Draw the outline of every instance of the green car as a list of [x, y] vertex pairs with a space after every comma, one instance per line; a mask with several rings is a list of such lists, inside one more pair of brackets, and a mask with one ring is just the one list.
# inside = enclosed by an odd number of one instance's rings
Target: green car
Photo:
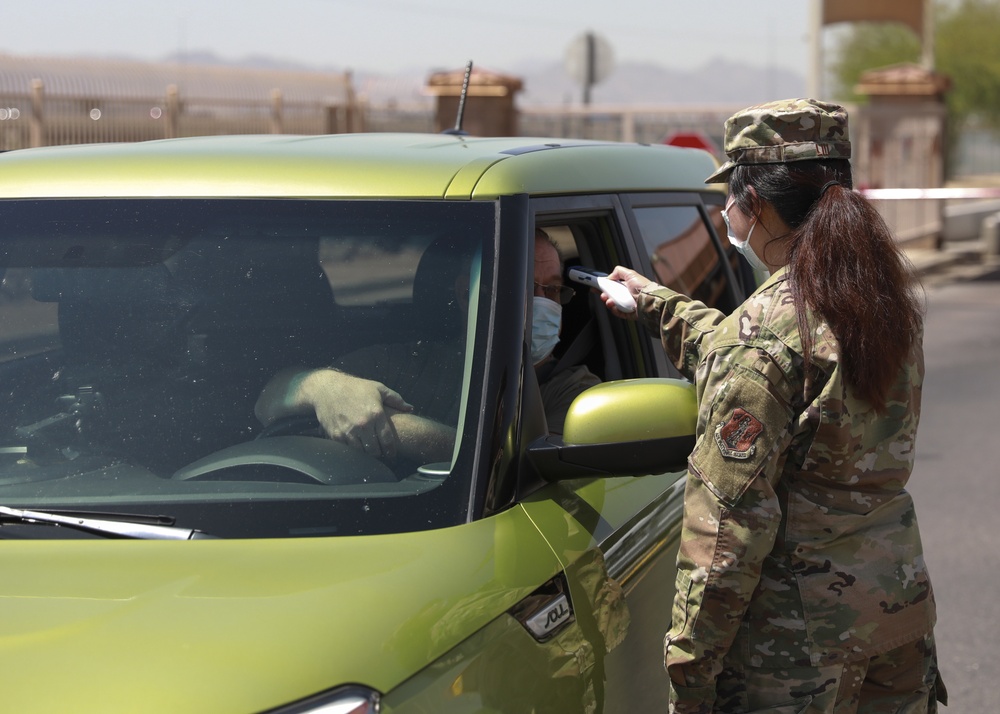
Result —
[[[741, 302], [753, 277], [719, 236], [724, 193], [702, 182], [717, 164], [707, 152], [673, 147], [545, 139], [385, 134], [380, 135], [217, 137], [23, 150], [0, 154], [0, 573], [0, 703], [10, 712], [278, 713], [655, 712], [666, 699], [661, 640], [669, 625], [686, 458], [693, 445], [696, 399], [654, 340], [634, 323], [611, 316], [591, 289], [555, 290], [564, 301], [558, 345], [548, 362], [558, 369], [584, 368], [601, 382], [575, 397], [558, 429], [547, 417], [532, 353], [535, 228], [544, 228], [565, 263], [606, 271], [624, 264], [728, 312]], [[371, 449], [347, 432], [332, 434], [318, 412], [289, 404], [272, 420], [260, 418], [262, 397], [286, 374], [297, 387], [312, 369], [383, 386], [400, 399], [391, 415], [435, 425], [436, 435], [411, 452]], [[323, 393], [333, 411], [357, 406], [354, 391]]]

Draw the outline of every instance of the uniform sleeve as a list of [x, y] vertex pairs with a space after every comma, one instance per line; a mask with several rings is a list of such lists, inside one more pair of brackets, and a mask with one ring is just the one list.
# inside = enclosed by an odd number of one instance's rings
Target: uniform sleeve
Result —
[[689, 461], [672, 624], [665, 640], [665, 664], [670, 679], [672, 712], [679, 714], [710, 714], [715, 700], [715, 682], [759, 580], [763, 561], [772, 550], [781, 520], [781, 507], [774, 488], [791, 436], [792, 412], [779, 384], [771, 384], [775, 370], [743, 366], [738, 358], [725, 360], [734, 366], [718, 379], [708, 375], [699, 417], [699, 439]]
[[694, 381], [694, 372], [699, 362], [706, 338], [726, 316], [722, 312], [668, 288], [656, 284], [652, 284], [643, 289], [638, 298], [639, 320], [651, 333], [658, 336], [669, 359], [686, 378]]

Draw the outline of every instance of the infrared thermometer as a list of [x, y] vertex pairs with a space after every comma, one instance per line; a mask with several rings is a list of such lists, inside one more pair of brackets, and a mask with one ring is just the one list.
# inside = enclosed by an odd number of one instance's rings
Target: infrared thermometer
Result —
[[607, 273], [586, 267], [574, 266], [569, 269], [568, 275], [571, 280], [598, 289], [611, 297], [616, 307], [622, 312], [628, 313], [636, 311], [636, 302], [625, 284], [609, 279]]

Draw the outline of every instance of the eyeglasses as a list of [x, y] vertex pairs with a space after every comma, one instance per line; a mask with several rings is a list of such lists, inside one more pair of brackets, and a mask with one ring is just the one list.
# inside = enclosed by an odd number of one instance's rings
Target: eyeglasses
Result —
[[534, 286], [536, 290], [541, 290], [543, 295], [547, 298], [562, 305], [567, 305], [575, 294], [574, 287], [563, 285], [545, 285], [535, 282]]

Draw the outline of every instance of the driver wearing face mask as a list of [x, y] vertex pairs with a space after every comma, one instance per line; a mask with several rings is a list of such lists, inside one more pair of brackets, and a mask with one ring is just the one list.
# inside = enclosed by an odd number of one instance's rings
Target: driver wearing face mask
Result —
[[559, 341], [561, 325], [562, 305], [568, 303], [573, 294], [573, 289], [563, 284], [563, 264], [556, 246], [546, 232], [536, 228], [535, 237], [534, 276], [534, 294], [532, 308], [532, 327], [531, 354], [539, 384], [547, 422], [550, 433], [562, 434], [565, 416], [572, 401], [583, 391], [600, 383], [600, 379], [582, 364], [553, 372], [553, 352]]

